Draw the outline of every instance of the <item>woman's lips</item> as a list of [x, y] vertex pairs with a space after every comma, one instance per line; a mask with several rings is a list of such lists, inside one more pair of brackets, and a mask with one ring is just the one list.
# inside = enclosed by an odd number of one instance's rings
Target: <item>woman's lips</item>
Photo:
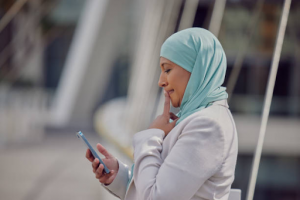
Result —
[[175, 91], [173, 90], [169, 90], [168, 93], [170, 95]]

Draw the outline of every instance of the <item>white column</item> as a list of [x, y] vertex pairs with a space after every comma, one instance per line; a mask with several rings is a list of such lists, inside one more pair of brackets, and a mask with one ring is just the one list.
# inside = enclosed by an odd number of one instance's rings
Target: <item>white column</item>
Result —
[[74, 38], [70, 48], [69, 53], [67, 57], [65, 66], [61, 76], [60, 81], [55, 97], [53, 107], [53, 111], [52, 115], [51, 124], [55, 126], [61, 126], [66, 125], [69, 121], [71, 117], [74, 106], [77, 98], [85, 98], [83, 97], [79, 97], [78, 94], [82, 84], [87, 68], [88, 63], [96, 40], [98, 35], [101, 23], [100, 23], [103, 19], [107, 4], [107, 0], [87, 0], [86, 4], [79, 22], [75, 32]]

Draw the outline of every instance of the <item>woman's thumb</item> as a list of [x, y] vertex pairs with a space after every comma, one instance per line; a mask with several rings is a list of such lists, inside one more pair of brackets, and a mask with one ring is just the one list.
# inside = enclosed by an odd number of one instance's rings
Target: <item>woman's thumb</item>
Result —
[[106, 149], [99, 143], [98, 142], [97, 147], [98, 151], [107, 158], [111, 157], [110, 156], [110, 155]]

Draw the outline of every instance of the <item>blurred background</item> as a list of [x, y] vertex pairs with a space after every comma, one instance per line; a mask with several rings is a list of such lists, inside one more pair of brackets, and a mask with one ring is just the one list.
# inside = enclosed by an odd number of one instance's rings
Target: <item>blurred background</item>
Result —
[[[81, 130], [94, 147], [100, 142], [115, 155], [129, 165], [132, 164], [131, 138], [133, 134], [148, 127], [150, 123], [162, 110], [162, 92], [157, 84], [159, 77], [159, 49], [164, 40], [174, 32], [190, 27], [202, 27], [210, 30], [219, 38], [227, 56], [228, 68], [224, 85], [229, 93], [229, 105], [235, 119], [239, 138], [239, 153], [237, 163], [235, 180], [232, 187], [242, 189], [242, 199], [245, 199], [249, 180], [254, 151], [257, 143], [265, 94], [283, 6], [285, 0], [150, 0], [0, 0], [0, 199], [7, 200], [66, 199], [117, 199], [102, 188], [100, 184], [94, 177], [90, 163], [85, 158], [85, 146], [76, 137], [76, 132]], [[300, 1], [294, 0], [291, 5], [280, 59], [260, 166], [257, 179], [254, 199], [291, 200], [300, 200]]]

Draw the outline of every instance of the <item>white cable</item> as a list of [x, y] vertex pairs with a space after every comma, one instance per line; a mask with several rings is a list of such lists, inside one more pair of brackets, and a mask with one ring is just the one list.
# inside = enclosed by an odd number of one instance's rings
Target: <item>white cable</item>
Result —
[[246, 200], [251, 200], [253, 199], [255, 187], [258, 171], [261, 155], [264, 140], [266, 129], [270, 108], [271, 102], [273, 95], [274, 87], [280, 58], [286, 27], [290, 8], [291, 0], [285, 0], [280, 24], [278, 32], [275, 50], [273, 55], [273, 59], [271, 67], [266, 94], [261, 124], [258, 141], [255, 154], [250, 180], [248, 188], [247, 196]]

